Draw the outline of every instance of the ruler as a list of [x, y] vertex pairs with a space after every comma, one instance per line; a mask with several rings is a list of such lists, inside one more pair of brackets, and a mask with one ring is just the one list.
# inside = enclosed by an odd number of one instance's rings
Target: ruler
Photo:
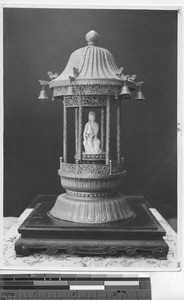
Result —
[[67, 300], [73, 299], [90, 300], [96, 300], [94, 299], [103, 300], [109, 299], [118, 300], [151, 300], [151, 286], [150, 277], [147, 275], [123, 274], [125, 275], [91, 275], [57, 274], [42, 274], [44, 275], [36, 274], [21, 274], [17, 275], [0, 275], [0, 300], [19, 300], [17, 299], [26, 300]]

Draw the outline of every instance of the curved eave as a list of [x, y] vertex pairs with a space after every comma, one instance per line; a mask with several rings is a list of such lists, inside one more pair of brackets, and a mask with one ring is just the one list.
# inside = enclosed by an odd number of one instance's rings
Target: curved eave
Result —
[[86, 78], [82, 79], [75, 79], [75, 80], [71, 82], [68, 78], [68, 80], [54, 80], [50, 82], [49, 83], [50, 88], [57, 87], [67, 86], [76, 85], [111, 85], [117, 85], [122, 86], [123, 82], [122, 80], [111, 78], [92, 78], [94, 79], [89, 78]]
[[[68, 78], [68, 80], [54, 80], [49, 82], [49, 86], [51, 89], [57, 87], [61, 87], [75, 85], [81, 86], [80, 85], [84, 86], [93, 85], [99, 85], [106, 86], [104, 85], [119, 86], [123, 86], [123, 80], [111, 78], [106, 78], [102, 79], [96, 78], [98, 79], [75, 79], [75, 80], [71, 82]], [[135, 83], [132, 81], [127, 81], [127, 85], [133, 90], [135, 89]]]

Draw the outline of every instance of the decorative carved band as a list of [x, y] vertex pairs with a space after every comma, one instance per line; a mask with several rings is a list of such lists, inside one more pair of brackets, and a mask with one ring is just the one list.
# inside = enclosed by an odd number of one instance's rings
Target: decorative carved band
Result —
[[107, 97], [103, 95], [98, 95], [94, 96], [96, 95], [86, 96], [86, 95], [82, 97], [82, 102], [83, 106], [106, 106], [106, 103]]
[[92, 160], [90, 161], [99, 160], [105, 160], [105, 151], [104, 153], [96, 154], [87, 154], [83, 152], [82, 155], [82, 159], [85, 160]]
[[62, 161], [60, 161], [60, 169], [62, 173], [68, 173], [72, 174], [76, 173], [77, 174], [96, 175], [105, 175], [116, 174], [120, 173], [125, 170], [124, 169], [123, 164], [117, 164], [116, 162], [112, 162], [110, 165], [96, 164], [78, 164], [66, 163]]
[[[106, 106], [107, 96], [101, 95], [92, 95], [88, 96], [84, 95], [82, 97], [82, 106], [88, 106], [93, 107], [98, 106], [96, 107], [102, 106]], [[74, 96], [65, 96], [64, 102], [66, 107], [79, 107], [80, 101], [80, 96], [76, 95], [72, 95]]]
[[92, 193], [78, 192], [66, 190], [66, 193], [71, 196], [79, 198], [95, 198], [112, 196], [116, 194], [116, 192], [108, 192], [96, 193]]
[[[121, 85], [111, 85], [91, 84], [87, 85], [72, 85], [74, 93], [76, 96], [81, 95], [114, 95], [116, 96], [120, 94], [121, 90]], [[59, 86], [53, 87], [53, 95], [54, 97], [63, 96], [67, 95], [68, 87], [67, 85], [63, 86]]]
[[65, 103], [65, 106], [68, 107], [78, 107], [80, 102], [80, 96], [65, 96], [65, 101], [64, 99]]

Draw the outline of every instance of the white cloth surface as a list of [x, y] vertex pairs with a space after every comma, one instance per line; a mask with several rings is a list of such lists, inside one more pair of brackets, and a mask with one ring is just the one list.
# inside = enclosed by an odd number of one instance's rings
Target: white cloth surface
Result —
[[10, 269], [33, 270], [37, 271], [42, 270], [65, 271], [69, 270], [92, 271], [137, 271], [163, 271], [176, 270], [179, 266], [177, 254], [177, 234], [163, 218], [156, 209], [150, 209], [150, 210], [166, 231], [166, 235], [164, 238], [169, 247], [169, 252], [166, 260], [159, 260], [147, 255], [142, 256], [138, 254], [132, 257], [127, 255], [115, 256], [88, 256], [71, 255], [62, 253], [58, 253], [52, 256], [48, 255], [43, 251], [38, 253], [34, 253], [27, 257], [16, 257], [14, 245], [19, 236], [17, 229], [33, 209], [26, 209], [6, 234], [4, 237], [3, 252], [4, 269]]
[[4, 234], [10, 229], [17, 220], [19, 218], [13, 217], [4, 217], [3, 220], [3, 230]]

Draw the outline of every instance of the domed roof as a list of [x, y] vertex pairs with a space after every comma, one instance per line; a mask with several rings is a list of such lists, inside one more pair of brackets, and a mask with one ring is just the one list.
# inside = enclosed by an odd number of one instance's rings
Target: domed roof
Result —
[[109, 84], [122, 85], [122, 81], [126, 79], [125, 75], [121, 74], [121, 80], [118, 75], [119, 71], [120, 71], [116, 64], [115, 60], [112, 54], [107, 50], [103, 48], [96, 46], [99, 38], [99, 34], [94, 31], [89, 31], [86, 35], [87, 46], [79, 49], [73, 52], [70, 57], [68, 62], [64, 70], [57, 78], [50, 82], [50, 87], [67, 85], [71, 84], [71, 80], [76, 84], [100, 84], [104, 85]]

